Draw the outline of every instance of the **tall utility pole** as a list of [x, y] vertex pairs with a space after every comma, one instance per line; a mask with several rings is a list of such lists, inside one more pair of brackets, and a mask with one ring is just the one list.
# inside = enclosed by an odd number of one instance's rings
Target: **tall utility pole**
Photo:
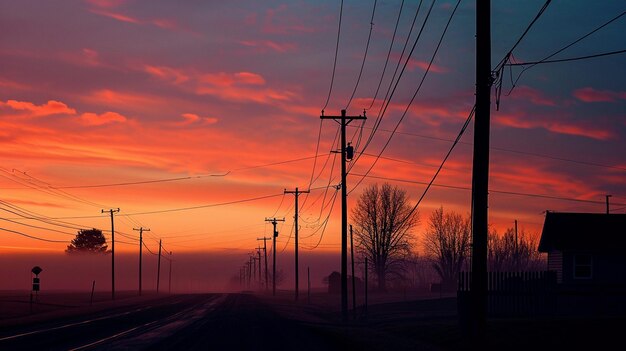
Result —
[[266, 241], [271, 238], [264, 237], [262, 238], [257, 238], [257, 240], [263, 240], [264, 244], [263, 250], [264, 252], [265, 273], [265, 287], [267, 291], [269, 288], [268, 271], [267, 254], [267, 250]]
[[159, 243], [158, 261], [157, 278], [156, 290], [157, 294], [159, 292], [160, 276], [161, 258], [162, 245], [162, 241], [160, 238]]
[[606, 199], [606, 214], [609, 214], [610, 212], [609, 202], [609, 198], [613, 196], [611, 195], [605, 195]]
[[272, 248], [273, 252], [273, 263], [272, 284], [272, 288], [273, 296], [275, 296], [276, 292], [276, 239], [278, 235], [278, 232], [276, 228], [278, 222], [280, 221], [284, 222], [285, 221], [284, 217], [283, 219], [278, 219], [274, 217], [275, 218], [266, 218], [265, 221], [267, 222], [271, 222], [273, 225], [273, 244]]
[[114, 218], [113, 213], [118, 212], [121, 210], [118, 208], [116, 209], [111, 209], [107, 210], [101, 209], [101, 213], [109, 212], [110, 213], [111, 223], [111, 256], [112, 260], [111, 262], [112, 270], [111, 268], [112, 276], [112, 300], [115, 300], [115, 247], [114, 232], [115, 234], [114, 227]]
[[471, 290], [473, 314], [472, 318], [474, 322], [472, 333], [479, 346], [484, 338], [487, 313], [487, 249], [488, 227], [488, 196], [489, 162], [490, 114], [490, 92], [493, 80], [491, 70], [491, 59], [490, 0], [476, 0], [476, 85], [473, 163], [472, 174], [472, 256], [471, 267], [472, 271]]
[[348, 318], [348, 305], [347, 282], [347, 199], [346, 166], [346, 126], [353, 120], [366, 120], [365, 111], [363, 116], [346, 116], [346, 110], [341, 110], [341, 116], [324, 116], [323, 111], [320, 117], [322, 119], [332, 119], [339, 123], [341, 127], [341, 173], [342, 179], [341, 183], [342, 195], [342, 225], [341, 248], [341, 299], [342, 317], [345, 322]]
[[133, 228], [133, 230], [138, 231], [139, 231], [139, 249], [140, 247], [139, 254], [139, 294], [141, 297], [142, 293], [142, 255], [143, 239], [142, 235], [144, 231], [150, 231], [150, 229], [141, 227], [139, 229]]
[[310, 191], [299, 191], [297, 186], [294, 191], [289, 191], [285, 189], [284, 194], [295, 194], [295, 214], [294, 218], [295, 224], [294, 222], [295, 230], [295, 249], [294, 253], [295, 259], [295, 300], [297, 301], [299, 297], [299, 275], [298, 246], [299, 248], [298, 239], [298, 212], [299, 208], [298, 203], [298, 198], [300, 194], [305, 193], [310, 193]]

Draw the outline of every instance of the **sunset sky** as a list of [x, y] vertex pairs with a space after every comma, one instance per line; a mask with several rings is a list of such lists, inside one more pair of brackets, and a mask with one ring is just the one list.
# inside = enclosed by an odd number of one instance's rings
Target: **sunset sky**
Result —
[[[283, 189], [312, 189], [310, 195], [301, 195], [301, 253], [339, 251], [340, 201], [333, 186], [339, 183], [339, 158], [332, 152], [338, 124], [319, 117], [329, 95], [325, 114], [336, 115], [347, 106], [363, 62], [374, 1], [346, 0], [343, 4], [335, 76], [331, 87], [341, 1], [188, 1], [90, 0], [80, 1], [0, 0], [0, 229], [0, 253], [62, 252], [80, 227], [110, 229], [110, 218], [100, 210], [120, 207], [115, 222], [120, 251], [136, 251], [139, 226], [147, 227], [146, 243], [153, 252], [160, 237], [167, 252], [225, 251], [242, 257], [260, 243], [256, 239], [272, 232], [266, 217], [286, 218], [279, 227], [278, 250], [293, 251], [293, 195], [283, 196]], [[501, 231], [516, 220], [529, 232], [539, 232], [546, 211], [605, 212], [605, 195], [609, 193], [613, 213], [626, 213], [626, 53], [589, 59], [536, 65], [521, 74], [522, 67], [505, 68], [499, 111], [492, 96], [489, 223]], [[361, 77], [347, 114], [367, 114], [357, 159], [348, 178], [350, 208], [366, 185], [388, 181], [407, 190], [413, 203], [418, 200], [472, 109], [474, 101], [475, 29], [474, 1], [461, 1], [423, 83], [402, 121], [403, 115], [425, 72], [457, 1], [436, 1], [370, 145], [361, 150], [372, 131], [420, 1], [377, 0], [371, 39]], [[624, 13], [626, 4], [619, 0], [593, 1], [553, 1], [513, 52], [512, 62], [537, 62]], [[439, 207], [469, 214], [473, 132], [469, 128], [452, 154], [419, 207], [421, 225], [414, 230], [418, 241], [432, 210]], [[531, 22], [545, 1], [492, 1], [492, 67], [496, 67]], [[550, 59], [574, 58], [626, 49], [626, 16], [622, 16]], [[432, 4], [424, 0], [398, 71], [398, 75]], [[375, 97], [402, 2], [399, 24], [379, 93]], [[348, 129], [348, 139], [358, 142], [360, 122], [354, 121]], [[362, 180], [397, 126], [397, 131], [367, 177]], [[40, 241], [5, 229], [55, 242]], [[513, 90], [510, 82], [520, 76]]]

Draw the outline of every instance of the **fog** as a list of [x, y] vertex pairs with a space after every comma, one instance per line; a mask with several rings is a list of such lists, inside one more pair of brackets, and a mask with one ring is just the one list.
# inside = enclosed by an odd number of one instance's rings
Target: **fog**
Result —
[[[96, 282], [95, 291], [111, 291], [111, 255], [70, 255], [63, 253], [6, 253], [0, 253], [0, 290], [30, 290], [33, 276], [31, 269], [36, 265], [44, 270], [39, 274], [41, 291], [61, 290], [88, 291], [92, 289], [92, 281]], [[238, 283], [240, 269], [248, 259], [247, 251], [184, 253], [174, 254], [172, 264], [172, 292], [178, 293], [193, 292], [220, 292], [242, 290]], [[300, 271], [300, 290], [305, 291], [307, 287], [307, 268], [310, 267], [312, 288], [324, 287], [322, 280], [333, 271], [340, 269], [340, 253], [301, 253], [299, 261]], [[138, 289], [139, 254], [115, 253], [115, 279], [116, 291]], [[158, 256], [144, 252], [142, 266], [142, 285], [144, 291], [156, 290]], [[292, 251], [277, 254], [277, 271], [283, 271], [284, 281], [277, 287], [290, 290], [294, 289], [294, 259]], [[168, 292], [170, 263], [167, 259], [161, 258], [160, 291]], [[267, 255], [270, 272], [272, 267], [271, 256]]]

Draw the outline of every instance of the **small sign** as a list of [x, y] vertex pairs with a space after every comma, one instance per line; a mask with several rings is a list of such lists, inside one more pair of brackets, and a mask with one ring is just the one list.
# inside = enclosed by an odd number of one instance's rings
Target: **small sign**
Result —
[[41, 273], [43, 269], [41, 267], [37, 266], [36, 266], [32, 268], [31, 272], [35, 274], [36, 275], [40, 274]]

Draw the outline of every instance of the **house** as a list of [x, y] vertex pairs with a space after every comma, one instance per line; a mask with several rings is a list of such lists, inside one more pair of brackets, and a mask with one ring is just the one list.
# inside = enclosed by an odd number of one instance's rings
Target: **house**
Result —
[[548, 254], [548, 270], [557, 272], [557, 281], [560, 285], [597, 287], [626, 287], [626, 214], [572, 213], [560, 213], [547, 211], [538, 250]]

